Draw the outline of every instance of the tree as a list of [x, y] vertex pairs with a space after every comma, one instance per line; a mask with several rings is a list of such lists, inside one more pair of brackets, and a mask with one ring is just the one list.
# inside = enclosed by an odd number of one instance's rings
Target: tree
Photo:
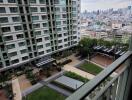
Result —
[[95, 39], [85, 38], [80, 41], [78, 46], [80, 54], [84, 57], [85, 57], [89, 54], [90, 55], [93, 51], [93, 46], [96, 45], [97, 45], [97, 40]]

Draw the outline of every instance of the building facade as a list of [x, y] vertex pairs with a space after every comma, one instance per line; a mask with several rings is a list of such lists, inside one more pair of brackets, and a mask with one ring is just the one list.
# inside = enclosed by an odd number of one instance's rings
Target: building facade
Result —
[[54, 53], [71, 47], [78, 44], [78, 42], [80, 38], [80, 31], [79, 33], [80, 28], [79, 23], [80, 25], [80, 0], [0, 0], [0, 69], [1, 71], [10, 68], [14, 67], [33, 60], [39, 58], [43, 57], [47, 55], [50, 55]]

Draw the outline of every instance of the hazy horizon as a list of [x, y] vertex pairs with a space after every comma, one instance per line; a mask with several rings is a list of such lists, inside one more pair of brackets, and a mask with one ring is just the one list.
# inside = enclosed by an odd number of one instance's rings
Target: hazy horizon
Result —
[[84, 12], [86, 10], [90, 12], [93, 11], [102, 10], [111, 9], [111, 8], [115, 9], [124, 8], [130, 5], [130, 2], [131, 4], [132, 6], [132, 3], [129, 1], [131, 0], [81, 0], [81, 12]]

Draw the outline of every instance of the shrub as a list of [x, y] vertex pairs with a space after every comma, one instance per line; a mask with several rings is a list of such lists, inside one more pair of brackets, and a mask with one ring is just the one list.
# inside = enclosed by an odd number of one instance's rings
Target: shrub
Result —
[[75, 73], [71, 72], [66, 72], [64, 75], [71, 78], [76, 79], [80, 81], [85, 82], [89, 81], [89, 80]]

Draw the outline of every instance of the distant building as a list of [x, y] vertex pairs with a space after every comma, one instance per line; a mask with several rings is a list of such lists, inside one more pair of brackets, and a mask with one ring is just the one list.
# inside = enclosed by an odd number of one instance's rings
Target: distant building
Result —
[[113, 22], [112, 25], [112, 29], [117, 29], [115, 30], [120, 29], [122, 28], [122, 23], [118, 22]]

